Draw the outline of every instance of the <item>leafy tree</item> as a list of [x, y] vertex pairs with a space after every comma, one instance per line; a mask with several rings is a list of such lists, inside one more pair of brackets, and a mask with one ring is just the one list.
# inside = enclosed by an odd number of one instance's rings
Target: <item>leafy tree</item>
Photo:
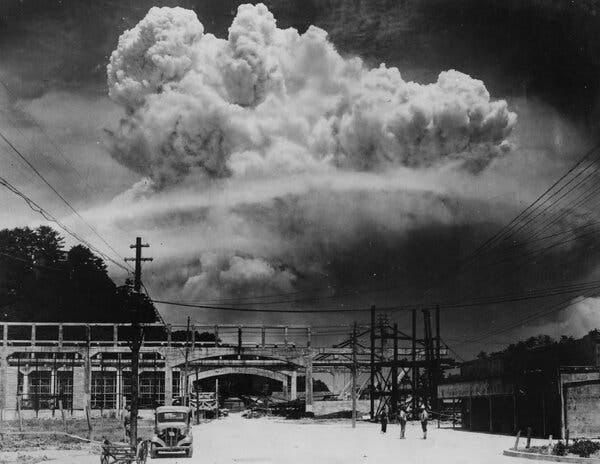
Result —
[[512, 344], [502, 351], [502, 353], [509, 353], [509, 354], [522, 352], [538, 348], [550, 346], [557, 343], [556, 340], [549, 336], [550, 335], [541, 334], [539, 335], [530, 337], [523, 341], [520, 341], [515, 344]]
[[41, 226], [36, 229], [24, 228], [0, 230], [0, 303], [3, 307], [4, 319], [12, 319], [31, 320], [36, 314], [45, 312], [46, 307], [57, 303], [59, 282], [62, 278], [61, 267], [64, 257], [63, 240], [57, 232], [46, 226]]
[[125, 285], [118, 287], [116, 291], [116, 307], [118, 311], [119, 317], [118, 321], [125, 322], [129, 322], [136, 319], [140, 322], [156, 322], [156, 314], [154, 306], [151, 300], [144, 294], [138, 294], [133, 291], [133, 287], [128, 280]]
[[94, 254], [86, 246], [76, 245], [68, 250], [64, 250], [64, 240], [59, 233], [46, 225], [35, 228], [0, 229], [0, 319], [13, 321], [100, 322], [131, 322], [132, 311], [137, 307], [144, 322], [155, 321], [154, 307], [147, 297], [132, 296], [131, 285], [117, 287], [108, 275], [106, 265], [102, 259]]
[[92, 253], [88, 248], [81, 245], [76, 245], [69, 250], [66, 261], [63, 266], [66, 272], [63, 290], [65, 293], [62, 306], [63, 315], [65, 319], [76, 320], [81, 317], [79, 313], [85, 308], [88, 316], [97, 321], [111, 321], [123, 319], [124, 313], [114, 311], [118, 306], [118, 295], [117, 288], [108, 275], [106, 266], [103, 260]]

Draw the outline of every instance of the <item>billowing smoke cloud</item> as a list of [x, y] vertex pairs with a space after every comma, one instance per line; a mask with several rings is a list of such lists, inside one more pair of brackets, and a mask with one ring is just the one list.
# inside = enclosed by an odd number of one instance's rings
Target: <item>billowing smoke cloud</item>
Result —
[[572, 302], [570, 306], [560, 311], [555, 321], [537, 324], [523, 332], [528, 335], [533, 334], [546, 334], [559, 339], [563, 335], [578, 338], [587, 335], [591, 330], [600, 329], [600, 298], [578, 298]]
[[278, 30], [274, 17], [264, 5], [241, 5], [225, 40], [206, 33], [193, 12], [179, 8], [153, 8], [137, 26], [122, 35], [108, 65], [109, 96], [127, 109], [128, 114], [114, 135], [114, 156], [127, 165], [153, 179], [157, 188], [169, 186], [190, 176], [212, 178], [251, 175], [277, 176], [300, 172], [321, 172], [329, 169], [382, 170], [392, 166], [425, 167], [456, 158], [471, 170], [480, 170], [501, 152], [516, 120], [505, 101], [492, 101], [483, 83], [457, 71], [441, 72], [436, 83], [424, 85], [404, 81], [397, 68], [367, 69], [359, 58], [345, 59], [336, 51], [323, 30], [311, 26], [303, 35], [292, 29]]
[[[420, 84], [403, 80], [398, 69], [383, 65], [369, 70], [360, 59], [340, 56], [323, 30], [311, 26], [303, 35], [292, 29], [281, 30], [265, 5], [241, 5], [225, 40], [207, 33], [193, 12], [179, 8], [152, 8], [137, 26], [122, 35], [108, 65], [109, 96], [125, 108], [125, 116], [111, 136], [111, 151], [115, 159], [143, 175], [146, 179], [95, 214], [126, 230], [134, 230], [165, 246], [154, 250], [154, 287], [161, 293], [197, 301], [296, 291], [308, 292], [316, 286], [327, 288], [364, 283], [366, 278], [402, 281], [406, 288], [422, 286], [461, 254], [466, 243], [475, 243], [490, 230], [490, 226], [511, 217], [519, 205], [535, 198], [540, 187], [523, 181], [523, 167], [533, 168], [546, 179], [562, 169], [564, 161], [540, 157], [536, 147], [520, 148], [516, 116], [503, 100], [492, 100], [483, 82], [457, 71], [442, 72], [434, 83]], [[507, 278], [519, 280], [515, 272]]]

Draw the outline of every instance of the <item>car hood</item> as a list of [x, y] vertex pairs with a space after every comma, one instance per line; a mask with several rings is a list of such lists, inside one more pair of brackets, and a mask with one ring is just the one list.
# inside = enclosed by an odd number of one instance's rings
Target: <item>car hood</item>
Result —
[[160, 423], [156, 425], [156, 429], [161, 432], [168, 428], [177, 428], [181, 430], [184, 430], [188, 428], [188, 424], [184, 422], [167, 422], [163, 423]]

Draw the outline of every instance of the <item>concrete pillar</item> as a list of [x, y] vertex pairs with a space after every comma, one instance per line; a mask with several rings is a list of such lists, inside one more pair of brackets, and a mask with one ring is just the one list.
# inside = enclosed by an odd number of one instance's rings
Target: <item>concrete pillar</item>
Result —
[[261, 329], [261, 345], [264, 349], [266, 342], [266, 330], [264, 326], [262, 326]]
[[297, 371], [293, 370], [295, 371], [292, 371], [291, 380], [291, 393], [290, 400], [292, 400], [292, 401], [297, 399]]
[[8, 379], [8, 368], [7, 355], [3, 352], [0, 356], [0, 409], [2, 416], [0, 417], [4, 417], [4, 411], [7, 407]]
[[116, 347], [118, 346], [118, 326], [119, 325], [115, 324], [113, 326], [113, 346]]
[[31, 327], [31, 342], [32, 346], [35, 346], [36, 344], [36, 324], [32, 324]]
[[172, 379], [173, 381], [173, 370], [171, 366], [165, 360], [165, 381], [164, 396], [165, 394], [164, 403], [167, 407], [168, 406], [172, 405], [173, 390], [172, 388], [173, 384]]
[[59, 324], [58, 329], [58, 346], [60, 349], [63, 345], [64, 333], [62, 324]]
[[83, 410], [86, 404], [85, 391], [85, 366], [78, 366], [76, 365], [73, 369], [73, 409], [78, 410]]
[[29, 392], [29, 379], [28, 377], [30, 369], [29, 366], [26, 366], [21, 368], [22, 378], [22, 391], [23, 395], [27, 395]]
[[86, 327], [86, 338], [87, 344], [86, 351], [84, 359], [83, 372], [83, 408], [91, 404], [91, 355], [90, 351], [91, 337], [91, 329], [88, 324]]
[[115, 406], [118, 412], [124, 408], [122, 390], [122, 377], [123, 371], [122, 367], [117, 367], [116, 376], [116, 397]]
[[6, 375], [4, 382], [5, 393], [4, 398], [4, 405], [5, 409], [10, 410], [16, 410], [17, 399], [18, 385], [18, 371], [16, 366], [8, 366], [7, 362], [5, 363]]
[[8, 326], [9, 325], [5, 324], [3, 326], [3, 346], [6, 347], [8, 346]]
[[313, 389], [312, 354], [312, 350], [308, 350], [306, 361], [305, 391], [305, 410], [308, 414], [313, 412]]
[[286, 374], [282, 382], [282, 391], [286, 400], [288, 400], [290, 399], [289, 388], [289, 382], [288, 377]]
[[57, 372], [55, 368], [53, 366], [51, 370], [50, 385], [50, 391], [51, 395], [56, 395], [56, 380]]

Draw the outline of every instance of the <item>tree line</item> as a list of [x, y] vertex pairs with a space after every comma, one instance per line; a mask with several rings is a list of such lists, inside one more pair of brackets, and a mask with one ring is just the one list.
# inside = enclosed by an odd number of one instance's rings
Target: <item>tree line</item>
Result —
[[116, 285], [108, 274], [105, 262], [84, 245], [76, 245], [66, 249], [63, 236], [50, 227], [40, 226], [36, 228], [26, 227], [0, 230], [0, 321], [73, 322], [130, 322], [133, 309], [137, 309], [141, 322], [154, 322], [156, 318], [152, 302], [144, 295], [134, 295], [130, 280], [123, 285]]

